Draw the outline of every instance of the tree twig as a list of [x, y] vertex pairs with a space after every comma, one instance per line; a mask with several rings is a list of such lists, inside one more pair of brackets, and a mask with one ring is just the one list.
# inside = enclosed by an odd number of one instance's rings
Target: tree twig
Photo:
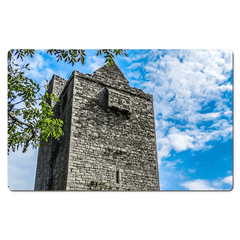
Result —
[[31, 140], [32, 139], [35, 137], [36, 133], [34, 129], [30, 124], [26, 123], [23, 122], [14, 116], [12, 116], [9, 112], [8, 114], [14, 121], [27, 126], [27, 127], [31, 129], [32, 133], [32, 136], [26, 140], [26, 142], [24, 146], [23, 153], [24, 153], [26, 152], [29, 145], [29, 143]]

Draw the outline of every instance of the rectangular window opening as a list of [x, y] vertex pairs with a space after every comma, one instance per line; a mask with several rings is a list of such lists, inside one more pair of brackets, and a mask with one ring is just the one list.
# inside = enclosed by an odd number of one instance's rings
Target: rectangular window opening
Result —
[[117, 169], [116, 174], [116, 183], [119, 183], [119, 171]]

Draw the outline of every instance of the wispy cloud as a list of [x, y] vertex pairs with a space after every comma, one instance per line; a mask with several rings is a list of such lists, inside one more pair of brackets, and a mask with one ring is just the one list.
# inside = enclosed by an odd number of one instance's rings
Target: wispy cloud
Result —
[[91, 56], [87, 58], [86, 63], [87, 64], [86, 68], [91, 69], [89, 70], [93, 72], [104, 65], [104, 59], [99, 57], [93, 56]]
[[179, 159], [172, 161], [165, 161], [161, 162], [166, 164], [166, 168], [171, 168], [175, 166], [179, 163], [183, 163], [183, 161]]
[[142, 77], [141, 73], [139, 71], [135, 71], [133, 72], [129, 72], [127, 73], [127, 77], [137, 79], [141, 79]]
[[[154, 107], [156, 118], [158, 149], [159, 162], [164, 157], [168, 157], [172, 149], [179, 152], [191, 149], [195, 151], [208, 149], [212, 147], [208, 143], [214, 140], [218, 141], [222, 139], [226, 140], [232, 137], [232, 111], [229, 105], [229, 93], [232, 94], [232, 83], [228, 81], [232, 70], [232, 55], [231, 51], [225, 50], [181, 50], [165, 51], [155, 50], [137, 54], [132, 59], [132, 70], [134, 70], [138, 63], [133, 62], [143, 58], [147, 59], [144, 65], [145, 74], [144, 78], [151, 81], [140, 84], [145, 91], [154, 95]], [[134, 71], [130, 74], [134, 75]]]
[[[157, 133], [158, 155], [159, 162], [167, 177], [161, 181], [161, 187], [166, 186], [173, 189], [180, 184], [186, 189], [206, 190], [215, 189], [230, 188], [232, 180], [232, 171], [226, 169], [227, 177], [219, 178], [215, 180], [209, 180], [204, 176], [198, 174], [202, 171], [197, 170], [203, 165], [201, 159], [197, 159], [198, 152], [212, 148], [213, 141], [224, 142], [232, 137], [232, 107], [231, 103], [232, 89], [232, 82], [229, 80], [232, 73], [232, 56], [230, 50], [144, 50], [129, 53], [129, 58], [124, 60], [125, 70], [125, 74], [136, 87], [140, 88], [154, 96], [154, 102], [155, 120]], [[67, 64], [61, 63], [55, 66], [56, 60], [52, 57], [46, 59], [42, 52], [36, 52], [36, 57], [30, 61], [31, 74], [33, 79], [50, 79], [54, 73], [62, 77], [66, 78], [64, 74], [69, 75], [73, 69]], [[75, 65], [75, 69], [82, 69], [79, 71], [91, 73], [104, 64], [104, 59], [96, 57], [92, 51], [86, 60], [85, 66], [80, 68], [81, 63]], [[20, 175], [26, 174], [18, 163], [15, 164], [16, 170], [11, 162], [9, 166], [13, 175], [8, 179], [14, 179], [14, 182], [9, 181], [12, 188], [20, 188], [26, 183], [22, 182]], [[187, 158], [177, 155], [189, 150], [189, 157], [196, 159], [196, 163], [187, 165]], [[24, 157], [19, 155], [19, 159], [25, 158]], [[226, 163], [228, 159], [226, 154]]]
[[134, 63], [129, 66], [128, 69], [135, 69], [141, 66], [142, 64], [139, 62], [135, 63]]
[[[57, 74], [61, 77], [65, 78], [67, 77], [66, 72], [60, 70], [56, 70], [54, 65], [51, 66], [51, 60], [47, 59], [46, 51], [44, 50], [36, 50], [33, 58], [29, 57], [29, 56], [25, 58], [22, 62], [19, 58], [17, 61], [20, 66], [24, 64], [30, 63], [29, 64], [28, 68], [29, 66], [30, 71], [25, 70], [25, 76], [30, 78], [32, 79], [41, 85], [46, 84], [46, 83], [45, 79], [50, 80], [53, 74]], [[48, 57], [52, 58], [55, 63], [56, 59], [52, 56], [48, 55]], [[61, 62], [58, 63], [61, 64]]]
[[232, 187], [232, 176], [227, 176], [227, 177], [220, 179], [216, 180], [198, 179], [197, 179], [190, 181], [189, 181], [179, 184], [183, 187], [188, 190], [222, 190], [223, 184], [227, 184], [229, 191]]
[[180, 185], [189, 190], [216, 190], [215, 188], [211, 187], [208, 181], [207, 180], [199, 179], [195, 179], [197, 180], [190, 181], [180, 184]]

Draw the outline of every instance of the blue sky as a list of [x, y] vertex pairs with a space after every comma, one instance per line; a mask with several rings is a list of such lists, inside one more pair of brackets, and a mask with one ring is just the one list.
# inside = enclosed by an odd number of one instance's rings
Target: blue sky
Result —
[[[140, 88], [154, 96], [154, 105], [157, 139], [160, 182], [161, 190], [228, 190], [232, 188], [232, 108], [232, 52], [228, 50], [127, 50], [128, 58], [118, 57], [116, 62], [129, 81], [131, 86]], [[37, 51], [33, 59], [27, 58], [25, 63], [29, 63], [31, 71], [26, 74], [43, 86], [45, 79], [50, 80], [54, 73], [68, 80], [73, 70], [92, 74], [96, 69], [104, 64], [104, 59], [96, 56], [96, 50], [87, 50], [86, 62], [84, 66], [79, 63], [73, 66], [63, 62], [57, 62], [53, 56], [45, 55], [46, 51]], [[30, 148], [26, 153], [17, 152], [9, 154], [8, 171], [8, 184], [12, 190], [32, 190], [34, 185], [37, 157], [37, 151]]]

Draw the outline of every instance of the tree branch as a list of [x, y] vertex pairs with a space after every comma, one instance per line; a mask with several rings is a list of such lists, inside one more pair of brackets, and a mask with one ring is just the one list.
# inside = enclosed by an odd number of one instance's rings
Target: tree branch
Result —
[[33, 127], [29, 124], [23, 122], [14, 116], [12, 116], [9, 112], [8, 114], [14, 121], [27, 126], [27, 127], [31, 129], [32, 133], [32, 136], [27, 139], [25, 144], [24, 146], [23, 153], [24, 153], [26, 152], [29, 145], [29, 143], [36, 135], [36, 133]]

